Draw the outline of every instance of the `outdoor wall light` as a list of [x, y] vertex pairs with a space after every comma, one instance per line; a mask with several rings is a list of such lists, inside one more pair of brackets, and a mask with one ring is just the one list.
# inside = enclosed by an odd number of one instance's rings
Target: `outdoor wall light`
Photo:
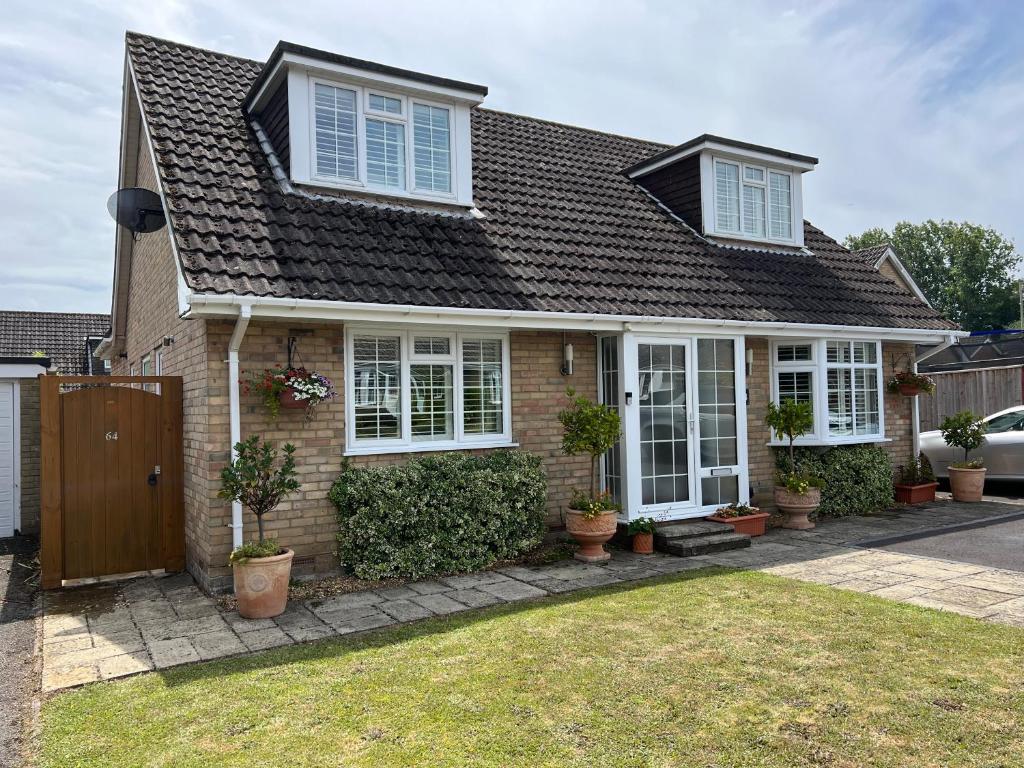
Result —
[[573, 345], [571, 343], [563, 345], [563, 364], [561, 370], [561, 375], [573, 375], [573, 370], [574, 352]]
[[748, 376], [751, 374], [754, 354], [752, 349], [748, 349], [745, 351], [746, 369], [746, 375]]

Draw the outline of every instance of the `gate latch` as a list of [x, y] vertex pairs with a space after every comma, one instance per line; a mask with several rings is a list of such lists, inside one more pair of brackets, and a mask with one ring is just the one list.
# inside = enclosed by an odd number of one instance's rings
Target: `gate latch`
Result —
[[157, 483], [158, 477], [161, 473], [161, 469], [160, 465], [156, 465], [153, 472], [148, 477], [148, 484], [151, 486], [155, 486]]

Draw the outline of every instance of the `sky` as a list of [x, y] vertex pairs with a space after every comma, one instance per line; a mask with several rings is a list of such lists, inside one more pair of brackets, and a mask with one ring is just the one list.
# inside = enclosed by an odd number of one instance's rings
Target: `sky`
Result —
[[970, 2], [780, 2], [595, 0], [376, 2], [321, 0], [305, 2], [138, 0], [131, 2], [6, 0], [0, 42], [0, 309], [109, 312], [115, 228], [105, 204], [116, 185], [125, 31], [129, 29], [263, 61], [279, 39], [488, 86], [487, 107], [674, 144], [706, 132], [819, 157], [818, 169], [804, 176], [804, 216], [837, 239], [872, 227], [942, 218], [978, 222], [1024, 245], [1024, 33], [1024, 3], [977, 0]]

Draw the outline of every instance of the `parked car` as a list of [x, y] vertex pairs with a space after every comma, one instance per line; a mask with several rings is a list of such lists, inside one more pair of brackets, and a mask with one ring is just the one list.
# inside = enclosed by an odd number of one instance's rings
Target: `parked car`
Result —
[[[971, 458], [982, 458], [987, 471], [987, 479], [1000, 479], [1024, 480], [1024, 406], [1015, 406], [985, 417], [982, 421], [987, 429], [984, 445], [971, 454]], [[949, 478], [948, 467], [950, 463], [963, 460], [962, 451], [946, 445], [939, 430], [923, 432], [920, 437], [920, 448], [930, 461], [937, 477]]]

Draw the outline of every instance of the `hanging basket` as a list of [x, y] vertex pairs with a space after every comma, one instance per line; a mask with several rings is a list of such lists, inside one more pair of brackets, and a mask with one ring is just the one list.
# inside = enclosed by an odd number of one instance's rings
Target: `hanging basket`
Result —
[[280, 394], [279, 399], [280, 407], [286, 409], [306, 409], [308, 402], [307, 400], [298, 400], [295, 396], [295, 392], [291, 389], [285, 389]]
[[923, 391], [920, 387], [913, 385], [900, 385], [898, 388], [900, 395], [907, 397], [915, 397], [921, 394]]

